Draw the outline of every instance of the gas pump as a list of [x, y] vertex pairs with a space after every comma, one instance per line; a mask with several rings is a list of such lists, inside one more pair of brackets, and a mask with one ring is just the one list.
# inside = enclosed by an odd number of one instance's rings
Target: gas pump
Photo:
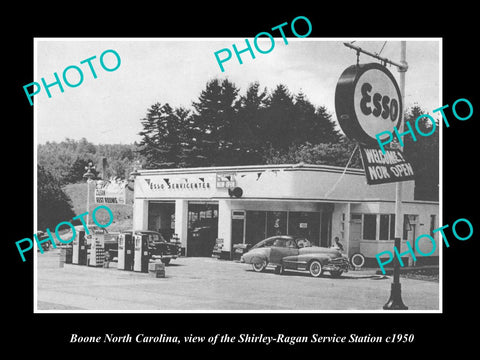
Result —
[[134, 253], [134, 271], [148, 273], [148, 265], [150, 256], [149, 252], [148, 243], [148, 235], [146, 234], [140, 235], [142, 234], [138, 234], [134, 236], [134, 242], [135, 246]]
[[117, 254], [118, 260], [117, 269], [124, 270], [133, 271], [134, 255], [134, 249], [132, 235], [128, 233], [122, 233], [119, 235], [118, 246], [118, 256]]
[[84, 230], [77, 230], [77, 235], [74, 240], [72, 246], [72, 264], [85, 265], [87, 265], [87, 244]]

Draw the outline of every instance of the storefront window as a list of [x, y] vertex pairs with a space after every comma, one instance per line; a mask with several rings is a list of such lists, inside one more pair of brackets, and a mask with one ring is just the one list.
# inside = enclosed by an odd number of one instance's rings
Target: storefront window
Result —
[[267, 237], [265, 232], [266, 228], [266, 211], [246, 211], [246, 226], [245, 243], [252, 244], [252, 245], [256, 244]]
[[287, 231], [287, 212], [267, 212], [267, 237], [278, 235], [285, 235]]
[[381, 214], [380, 217], [380, 240], [393, 240], [395, 235], [395, 215], [393, 214]]
[[363, 229], [363, 239], [366, 240], [376, 240], [376, 219], [377, 215], [375, 214], [364, 214]]
[[320, 234], [320, 212], [289, 212], [288, 217], [288, 233], [293, 236], [300, 237], [307, 239], [311, 242], [317, 244], [319, 240]]

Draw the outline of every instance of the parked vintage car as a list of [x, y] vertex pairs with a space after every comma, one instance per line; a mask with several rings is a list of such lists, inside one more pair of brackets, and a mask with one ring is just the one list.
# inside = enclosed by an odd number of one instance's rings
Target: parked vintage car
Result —
[[241, 258], [241, 262], [252, 264], [253, 269], [257, 272], [261, 272], [269, 266], [274, 266], [277, 273], [281, 274], [285, 269], [304, 270], [308, 270], [313, 277], [319, 277], [324, 271], [328, 271], [332, 277], [340, 277], [342, 273], [348, 271], [349, 263], [347, 257], [343, 256], [339, 249], [313, 246], [307, 239], [285, 235], [268, 238], [258, 243], [245, 254]]
[[[177, 244], [166, 241], [160, 233], [155, 231], [147, 230], [136, 230], [135, 233], [137, 235], [146, 235], [148, 238], [148, 248], [149, 254], [152, 259], [157, 259], [166, 265], [168, 265], [172, 259], [176, 259], [180, 254], [180, 248]], [[133, 231], [123, 231], [123, 233], [131, 234]]]

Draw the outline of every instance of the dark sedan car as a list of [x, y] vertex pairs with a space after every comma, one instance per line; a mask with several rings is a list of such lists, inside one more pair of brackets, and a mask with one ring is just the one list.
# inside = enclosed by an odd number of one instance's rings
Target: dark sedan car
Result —
[[338, 249], [312, 246], [310, 242], [303, 238], [297, 238], [286, 235], [281, 236], [276, 236], [265, 239], [257, 244], [241, 257], [241, 262], [252, 264], [253, 269], [257, 272], [261, 272], [268, 266], [275, 266], [277, 273], [281, 274], [285, 269], [306, 270], [314, 277], [319, 277], [324, 271], [328, 271], [333, 277], [340, 277], [342, 273], [348, 271], [349, 264], [348, 260]]
[[[137, 235], [148, 236], [148, 246], [149, 254], [152, 259], [158, 259], [162, 261], [165, 265], [168, 265], [172, 259], [176, 259], [180, 254], [180, 248], [177, 244], [171, 243], [165, 240], [162, 235], [158, 232], [149, 230], [142, 230], [140, 231], [136, 230], [135, 233]], [[131, 231], [123, 231], [123, 233], [131, 234]]]

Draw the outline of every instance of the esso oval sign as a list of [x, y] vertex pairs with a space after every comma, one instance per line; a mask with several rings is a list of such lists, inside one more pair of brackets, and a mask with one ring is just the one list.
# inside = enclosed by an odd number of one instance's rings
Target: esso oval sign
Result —
[[402, 97], [396, 80], [387, 68], [377, 63], [368, 63], [370, 64], [353, 65], [347, 68], [342, 74], [337, 84], [335, 95], [335, 105], [337, 117], [340, 125], [345, 134], [351, 139], [364, 144], [371, 144], [378, 143], [376, 135], [384, 131], [393, 132], [394, 128], [399, 128], [402, 117]]

